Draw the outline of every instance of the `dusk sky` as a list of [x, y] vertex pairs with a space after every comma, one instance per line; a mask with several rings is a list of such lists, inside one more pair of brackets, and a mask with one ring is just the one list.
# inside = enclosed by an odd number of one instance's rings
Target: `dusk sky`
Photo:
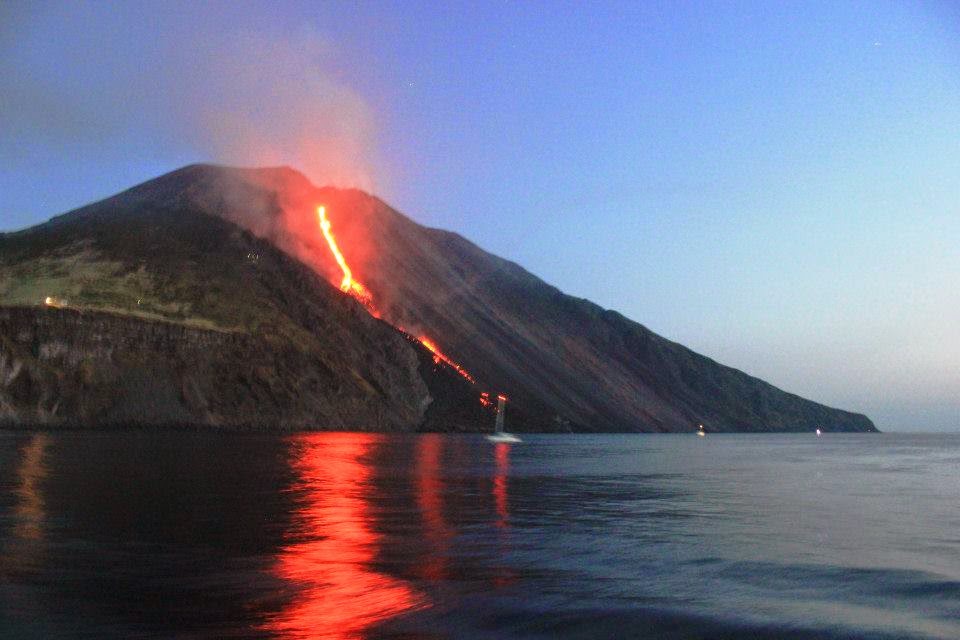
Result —
[[807, 398], [869, 415], [881, 430], [960, 430], [960, 6], [949, 2], [581, 2], [359, 2], [211, 3], [56, 3], [0, 2], [0, 231], [25, 227], [192, 162], [295, 166], [316, 182], [368, 189], [420, 223], [453, 230], [568, 292], [617, 310], [672, 340]]

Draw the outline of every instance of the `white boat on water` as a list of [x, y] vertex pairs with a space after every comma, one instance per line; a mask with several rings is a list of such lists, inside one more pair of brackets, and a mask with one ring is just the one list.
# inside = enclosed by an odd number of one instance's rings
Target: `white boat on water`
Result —
[[518, 436], [504, 431], [504, 420], [506, 396], [499, 394], [494, 432], [486, 437], [489, 441], [497, 443], [518, 443], [523, 441]]
[[706, 433], [702, 424], [700, 424], [698, 428], [697, 435], [701, 437], [705, 437]]

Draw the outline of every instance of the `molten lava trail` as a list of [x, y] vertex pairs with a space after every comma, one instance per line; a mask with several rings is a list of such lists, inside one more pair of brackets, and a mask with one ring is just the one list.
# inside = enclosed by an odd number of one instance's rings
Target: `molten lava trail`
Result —
[[341, 251], [333, 234], [331, 222], [327, 217], [325, 207], [319, 206], [317, 210], [320, 227], [328, 246], [343, 274], [340, 289], [359, 300], [375, 317], [379, 317], [372, 304], [372, 297], [366, 288], [353, 278], [352, 272], [347, 263]]
[[441, 352], [434, 342], [426, 336], [419, 336], [417, 339], [429, 350], [433, 353], [435, 364], [442, 362], [454, 369], [458, 373], [467, 380], [473, 384], [476, 382], [472, 375], [460, 365]]
[[[339, 247], [333, 232], [331, 223], [326, 214], [325, 206], [318, 206], [317, 211], [320, 227], [327, 244], [343, 274], [340, 286], [341, 290], [357, 299], [375, 317], [380, 318], [380, 314], [374, 306], [372, 296], [365, 286], [356, 280]], [[444, 363], [452, 368], [460, 375], [473, 384], [477, 383], [472, 375], [459, 364], [443, 353], [432, 339], [422, 335], [415, 338], [432, 353], [436, 364]]]

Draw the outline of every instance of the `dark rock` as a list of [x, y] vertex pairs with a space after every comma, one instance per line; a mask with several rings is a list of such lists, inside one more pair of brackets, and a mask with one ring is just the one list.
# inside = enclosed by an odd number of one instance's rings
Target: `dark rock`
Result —
[[[876, 431], [869, 418], [799, 398], [661, 337], [617, 313], [564, 294], [513, 263], [491, 255], [456, 234], [419, 226], [377, 199], [357, 190], [318, 189], [293, 169], [235, 169], [195, 164], [24, 231], [0, 236], [0, 304], [38, 305], [47, 294], [85, 311], [8, 309], [0, 328], [0, 381], [11, 379], [0, 391], [0, 412], [9, 421], [63, 422], [90, 425], [111, 422], [192, 422], [211, 425], [246, 424], [282, 428], [477, 430], [489, 428], [491, 413], [476, 401], [481, 390], [507, 393], [511, 431], [693, 431], [700, 422], [715, 431]], [[315, 208], [323, 203], [356, 277], [369, 288], [383, 322], [368, 315], [361, 305], [332, 286], [342, 276], [319, 232]], [[442, 365], [406, 333], [429, 336], [477, 379], [476, 387]]]

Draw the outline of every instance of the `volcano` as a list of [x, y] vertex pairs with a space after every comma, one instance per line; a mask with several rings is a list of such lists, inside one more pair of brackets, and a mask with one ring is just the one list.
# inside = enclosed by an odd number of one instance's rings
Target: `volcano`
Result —
[[[260, 428], [476, 431], [491, 428], [493, 411], [480, 397], [508, 395], [511, 431], [693, 432], [701, 422], [710, 431], [876, 431], [869, 418], [803, 399], [663, 338], [618, 313], [565, 294], [513, 263], [488, 253], [457, 234], [421, 226], [373, 196], [357, 190], [316, 187], [291, 168], [250, 169], [191, 165], [29, 229], [0, 236], [0, 419], [10, 424], [117, 425], [129, 424], [244, 425]], [[340, 287], [348, 275], [368, 297], [361, 300]], [[323, 207], [330, 237], [321, 232], [317, 208]], [[331, 252], [331, 235], [342, 256]]]

